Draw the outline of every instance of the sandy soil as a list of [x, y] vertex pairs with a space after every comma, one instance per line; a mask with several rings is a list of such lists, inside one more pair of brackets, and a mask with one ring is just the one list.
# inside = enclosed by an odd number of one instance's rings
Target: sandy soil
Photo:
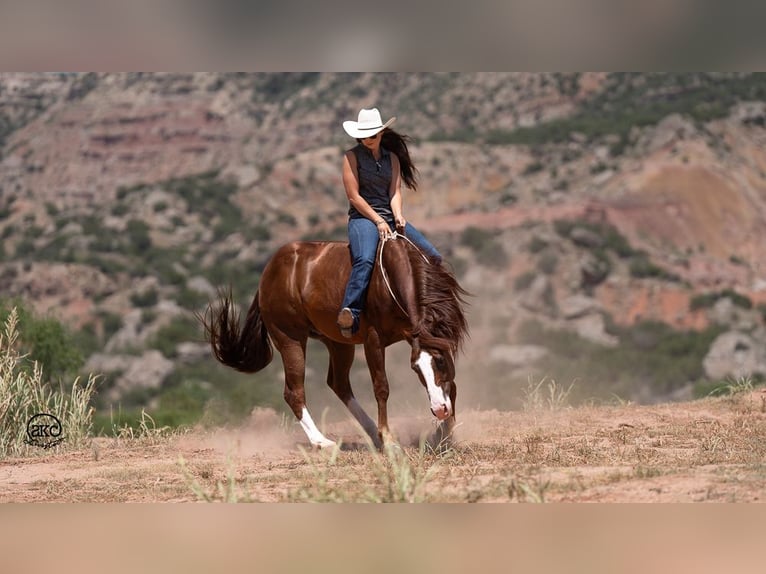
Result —
[[327, 435], [343, 441], [343, 448], [333, 451], [311, 451], [299, 427], [270, 410], [256, 410], [249, 424], [238, 429], [194, 430], [184, 433], [155, 432], [132, 438], [95, 438], [87, 449], [49, 453], [31, 452], [29, 457], [0, 461], [0, 502], [76, 502], [305, 501], [544, 502], [760, 502], [766, 495], [766, 391], [758, 390], [729, 397], [651, 406], [593, 406], [521, 412], [475, 411], [459, 413], [455, 446], [441, 454], [417, 448], [418, 436], [433, 428], [429, 419], [395, 418], [391, 425], [403, 447], [380, 453], [369, 451], [358, 428], [350, 422], [326, 426]]

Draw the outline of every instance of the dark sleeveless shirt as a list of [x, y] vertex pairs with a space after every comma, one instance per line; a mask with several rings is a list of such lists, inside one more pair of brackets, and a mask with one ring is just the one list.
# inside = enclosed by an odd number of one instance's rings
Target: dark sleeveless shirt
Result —
[[[356, 157], [360, 196], [372, 207], [374, 211], [389, 223], [393, 223], [393, 213], [391, 208], [389, 192], [392, 175], [392, 167], [391, 152], [380, 146], [381, 155], [380, 160], [375, 160], [372, 152], [360, 143], [351, 150]], [[365, 218], [362, 214], [351, 205], [348, 214], [350, 219]]]

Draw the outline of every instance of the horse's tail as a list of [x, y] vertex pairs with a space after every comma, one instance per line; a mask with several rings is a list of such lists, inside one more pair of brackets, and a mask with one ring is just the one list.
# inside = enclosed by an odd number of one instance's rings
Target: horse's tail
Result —
[[273, 357], [272, 346], [260, 312], [258, 291], [256, 293], [246, 317], [244, 327], [240, 329], [240, 315], [234, 310], [231, 291], [227, 294], [221, 293], [217, 308], [209, 306], [202, 320], [209, 341], [214, 355], [218, 361], [241, 372], [252, 373], [260, 371], [270, 363]]

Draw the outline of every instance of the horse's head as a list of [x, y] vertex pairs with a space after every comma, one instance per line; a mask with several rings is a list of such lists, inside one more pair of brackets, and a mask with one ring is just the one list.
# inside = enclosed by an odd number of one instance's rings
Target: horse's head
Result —
[[444, 420], [454, 414], [454, 405], [456, 394], [454, 353], [452, 349], [447, 346], [440, 345], [427, 348], [418, 344], [412, 345], [411, 364], [412, 368], [417, 374], [422, 384], [426, 389], [430, 402], [431, 412], [440, 420]]

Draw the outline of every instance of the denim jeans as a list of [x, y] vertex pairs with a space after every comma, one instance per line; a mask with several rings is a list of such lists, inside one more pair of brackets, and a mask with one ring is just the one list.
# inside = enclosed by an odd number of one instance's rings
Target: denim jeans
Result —
[[[341, 308], [349, 308], [354, 316], [355, 320], [353, 331], [357, 329], [359, 316], [363, 310], [369, 281], [374, 267], [379, 239], [377, 228], [373, 222], [365, 218], [351, 218], [348, 224], [348, 232], [352, 261], [352, 271], [346, 287], [345, 294]], [[441, 262], [441, 256], [434, 246], [413, 226], [407, 222], [405, 229], [405, 235], [427, 255]]]

